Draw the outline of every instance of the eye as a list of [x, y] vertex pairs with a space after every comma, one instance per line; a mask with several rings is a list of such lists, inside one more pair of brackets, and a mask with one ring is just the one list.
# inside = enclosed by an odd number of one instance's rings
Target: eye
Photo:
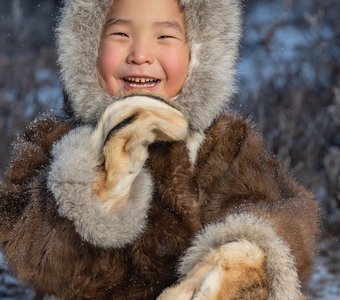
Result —
[[110, 32], [105, 36], [109, 37], [110, 36], [121, 37], [125, 38], [123, 37], [129, 37], [126, 33], [122, 32]]
[[127, 37], [129, 36], [125, 33], [123, 32], [115, 32], [110, 35], [113, 35]]
[[176, 37], [169, 35], [168, 35], [161, 35], [157, 38], [160, 39], [172, 39]]

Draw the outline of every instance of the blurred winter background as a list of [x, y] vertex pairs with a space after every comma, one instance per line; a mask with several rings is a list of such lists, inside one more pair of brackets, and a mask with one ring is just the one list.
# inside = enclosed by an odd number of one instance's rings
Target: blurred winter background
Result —
[[[302, 183], [315, 193], [316, 197], [322, 208], [323, 224], [318, 246], [318, 256], [308, 292], [309, 299], [340, 299], [340, 94], [340, 0], [244, 0], [244, 37], [241, 47], [241, 57], [238, 66], [239, 95], [235, 98], [233, 107], [255, 122], [259, 130], [263, 132], [269, 149], [275, 153], [286, 169]], [[9, 159], [9, 147], [15, 136], [22, 128], [40, 112], [52, 109], [57, 111], [61, 109], [63, 93], [58, 76], [53, 30], [60, 5], [57, 0], [0, 0], [0, 173], [1, 175]], [[34, 291], [12, 277], [0, 255], [0, 299], [34, 299], [35, 295]]]

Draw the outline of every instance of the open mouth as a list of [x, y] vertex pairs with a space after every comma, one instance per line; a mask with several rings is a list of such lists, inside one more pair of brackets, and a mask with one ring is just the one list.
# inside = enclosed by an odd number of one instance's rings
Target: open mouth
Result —
[[140, 88], [138, 89], [145, 88], [152, 88], [156, 86], [161, 80], [155, 78], [137, 77], [124, 77], [123, 80], [125, 84], [128, 88]]

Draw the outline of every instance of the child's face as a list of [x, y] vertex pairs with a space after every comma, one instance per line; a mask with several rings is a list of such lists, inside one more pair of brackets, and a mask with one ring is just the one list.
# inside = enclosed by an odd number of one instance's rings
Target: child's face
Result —
[[186, 79], [189, 62], [189, 48], [186, 42], [185, 21], [177, 0], [116, 0], [108, 15], [100, 46], [98, 68], [101, 86], [110, 94], [118, 97], [135, 92], [151, 93], [162, 97], [168, 101], [179, 93]]

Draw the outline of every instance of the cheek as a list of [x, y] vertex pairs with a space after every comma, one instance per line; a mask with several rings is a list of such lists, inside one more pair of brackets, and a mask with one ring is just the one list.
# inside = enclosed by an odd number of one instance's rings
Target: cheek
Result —
[[119, 49], [108, 43], [104, 43], [101, 49], [100, 48], [98, 63], [98, 70], [101, 76], [104, 80], [109, 80], [115, 73], [116, 75], [119, 65], [120, 60], [121, 62], [121, 54], [119, 50]]
[[177, 83], [178, 85], [182, 86], [184, 82], [187, 75], [189, 62], [189, 54], [188, 50], [184, 49], [174, 49], [173, 51], [169, 51], [163, 55], [162, 59], [163, 61], [163, 65], [167, 75], [169, 82], [173, 83], [173, 84]]

